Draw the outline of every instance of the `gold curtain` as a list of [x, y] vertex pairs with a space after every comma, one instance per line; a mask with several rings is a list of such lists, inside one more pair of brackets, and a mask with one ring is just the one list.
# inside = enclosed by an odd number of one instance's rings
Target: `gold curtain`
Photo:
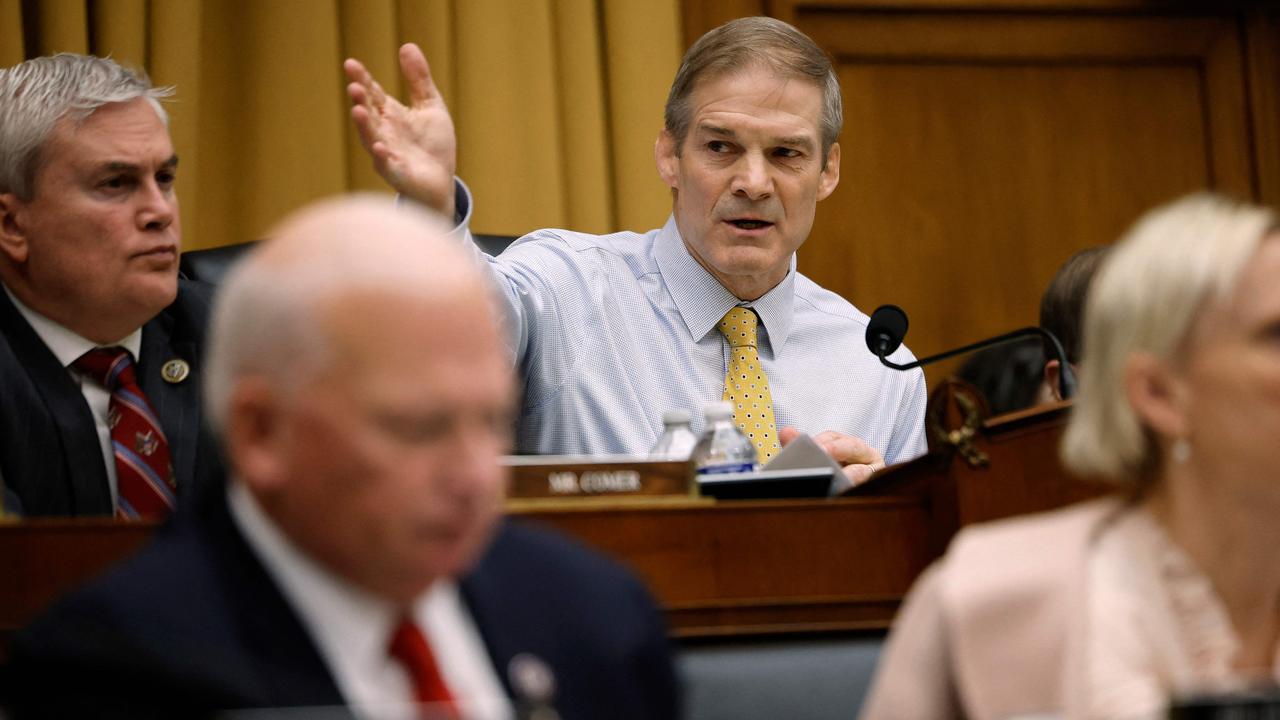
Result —
[[388, 190], [372, 171], [348, 119], [341, 60], [349, 55], [362, 59], [393, 93], [400, 94], [396, 48], [407, 40], [421, 44], [453, 115], [459, 138], [459, 173], [476, 194], [475, 231], [516, 235], [540, 227], [565, 227], [595, 232], [658, 227], [670, 211], [670, 195], [653, 168], [652, 144], [661, 126], [662, 106], [682, 50], [678, 0], [40, 0], [0, 0], [0, 66], [60, 50], [105, 55], [147, 70], [156, 84], [177, 86], [176, 99], [168, 104], [173, 138], [181, 160], [179, 187], [186, 248], [211, 247], [256, 238], [288, 211], [318, 197], [349, 190]]

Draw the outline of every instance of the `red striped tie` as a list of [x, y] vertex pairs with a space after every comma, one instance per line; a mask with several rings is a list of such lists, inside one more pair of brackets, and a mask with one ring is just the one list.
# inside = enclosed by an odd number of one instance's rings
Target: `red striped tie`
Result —
[[111, 392], [108, 413], [108, 419], [117, 471], [118, 488], [117, 517], [130, 520], [163, 518], [174, 508], [175, 482], [168, 444], [157, 419], [136, 380], [133, 362], [129, 351], [119, 347], [93, 349], [75, 361], [74, 366]]
[[430, 647], [424, 635], [413, 621], [405, 617], [394, 630], [388, 652], [391, 656], [403, 664], [413, 684], [415, 696], [422, 707], [422, 718], [449, 718], [456, 719], [460, 717], [452, 695], [439, 671]]

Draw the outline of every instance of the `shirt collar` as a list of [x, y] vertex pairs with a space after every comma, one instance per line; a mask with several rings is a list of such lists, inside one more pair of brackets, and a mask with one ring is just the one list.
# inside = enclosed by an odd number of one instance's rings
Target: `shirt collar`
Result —
[[794, 288], [796, 272], [796, 257], [792, 254], [788, 271], [781, 282], [762, 297], [752, 302], [743, 302], [731, 293], [690, 254], [671, 215], [655, 240], [655, 257], [665, 285], [694, 341], [700, 340], [708, 334], [731, 308], [741, 305], [753, 308], [759, 316], [768, 338], [768, 344], [776, 358], [789, 335], [794, 311]]
[[294, 544], [266, 513], [242, 483], [233, 481], [228, 489], [228, 505], [237, 525], [293, 607], [305, 621], [325, 657], [348, 666], [345, 676], [358, 675], [361, 669], [387, 662], [390, 636], [400, 615], [392, 603], [346, 581], [319, 564]]
[[796, 259], [793, 253], [787, 274], [779, 284], [760, 298], [749, 304], [759, 316], [769, 339], [760, 341], [762, 348], [767, 344], [775, 357], [780, 355], [789, 335], [794, 313], [794, 289], [796, 274]]
[[[64, 367], [69, 367], [85, 353], [99, 346], [95, 343], [87, 339], [33, 310], [20, 301], [6, 285], [4, 289], [14, 305], [45, 344]], [[140, 353], [141, 339], [141, 327], [118, 342], [109, 345], [123, 347], [130, 352], [136, 363]]]
[[[242, 483], [232, 480], [227, 491], [228, 506], [235, 523], [306, 628], [329, 667], [347, 703], [368, 708], [395, 707], [411, 697], [390, 697], [383, 679], [389, 667], [398, 664], [389, 653], [392, 635], [405, 609], [347, 581], [305, 554], [275, 523]], [[448, 667], [464, 669], [454, 677], [442, 662], [441, 668], [468, 717], [506, 717], [512, 715], [481, 638], [472, 625], [456, 579], [440, 577], [412, 602], [407, 612], [437, 650], [450, 657]], [[474, 633], [475, 644], [467, 645], [466, 632]]]

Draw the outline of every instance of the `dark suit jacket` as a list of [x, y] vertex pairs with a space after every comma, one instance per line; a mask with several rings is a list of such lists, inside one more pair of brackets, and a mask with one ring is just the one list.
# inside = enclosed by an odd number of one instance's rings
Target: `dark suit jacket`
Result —
[[[92, 415], [78, 386], [4, 293], [0, 290], [0, 468], [6, 487], [21, 505], [21, 512], [28, 516], [67, 516], [110, 515], [113, 511], [107, 477]], [[224, 472], [216, 444], [204, 428], [200, 412], [200, 362], [213, 291], [210, 285], [180, 280], [177, 300], [144, 326], [137, 372], [140, 384], [157, 414], [170, 446], [180, 499], [190, 495], [194, 487], [216, 480]], [[179, 384], [166, 383], [160, 375], [163, 364], [176, 357], [185, 360], [192, 370], [187, 378]]]
[[[14, 705], [14, 717], [193, 717], [217, 708], [338, 705], [343, 702], [332, 676], [308, 633], [232, 521], [221, 492], [165, 528], [157, 541], [116, 571], [57, 605], [48, 615], [14, 638], [9, 673], [0, 687]], [[515, 654], [532, 653], [552, 668], [557, 688], [553, 703], [563, 720], [606, 718], [667, 719], [679, 716], [678, 692], [663, 619], [638, 580], [611, 561], [555, 535], [506, 522], [474, 570], [459, 586], [508, 693], [513, 695], [506, 669]]]

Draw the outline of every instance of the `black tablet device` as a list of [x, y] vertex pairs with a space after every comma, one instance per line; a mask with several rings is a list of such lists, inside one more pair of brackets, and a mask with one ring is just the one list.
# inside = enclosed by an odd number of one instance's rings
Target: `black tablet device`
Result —
[[768, 499], [791, 498], [817, 498], [830, 496], [833, 483], [833, 471], [831, 467], [779, 470], [763, 470], [751, 472], [708, 474], [697, 476], [700, 494], [719, 499]]

